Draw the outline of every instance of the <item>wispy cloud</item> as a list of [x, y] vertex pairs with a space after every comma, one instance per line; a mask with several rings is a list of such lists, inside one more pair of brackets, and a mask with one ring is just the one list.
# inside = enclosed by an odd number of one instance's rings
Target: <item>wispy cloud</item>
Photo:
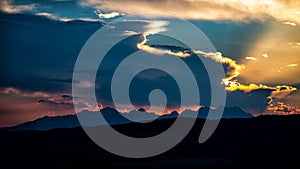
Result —
[[166, 27], [169, 23], [165, 21], [155, 20], [157, 21], [150, 21], [145, 22], [148, 24], [145, 27], [145, 31], [143, 32], [142, 33], [144, 39], [143, 40], [143, 41], [137, 44], [137, 48], [141, 50], [143, 50], [156, 55], [162, 55], [166, 54], [174, 56], [183, 57], [187, 57], [191, 55], [189, 54], [184, 52], [178, 51], [180, 52], [174, 52], [170, 50], [160, 49], [152, 47], [148, 45], [147, 44], [147, 40], [148, 42], [147, 36], [156, 34], [162, 32], [167, 31], [167, 29]]
[[[238, 82], [237, 79], [241, 72], [245, 69], [245, 65], [239, 64], [234, 60], [228, 57], [223, 56], [221, 52], [204, 52], [200, 50], [194, 50], [189, 52], [181, 51], [174, 52], [168, 49], [160, 49], [147, 45], [147, 40], [148, 42], [147, 36], [157, 34], [157, 33], [167, 31], [168, 22], [160, 21], [151, 21], [144, 27], [148, 28], [142, 33], [144, 38], [143, 41], [137, 44], [138, 49], [143, 50], [150, 53], [158, 55], [162, 55], [166, 54], [179, 57], [188, 57], [191, 55], [190, 52], [201, 55], [205, 57], [208, 57], [215, 61], [229, 66], [229, 68], [226, 73], [228, 77], [222, 79], [222, 83], [226, 85], [226, 91], [232, 91], [241, 90], [247, 92], [260, 89], [268, 89], [276, 93], [280, 93], [288, 91], [291, 92], [296, 90], [296, 88], [289, 86], [285, 85], [279, 86], [274, 87], [261, 84], [253, 84], [245, 85]], [[257, 61], [258, 59], [254, 57], [246, 57], [247, 60], [252, 60]], [[272, 97], [276, 97], [274, 93]], [[266, 54], [263, 55], [266, 56]]]
[[122, 15], [118, 12], [104, 13], [101, 12], [97, 10], [96, 12], [95, 10], [95, 14], [100, 18], [103, 18], [107, 19], [116, 17]]
[[23, 11], [28, 11], [33, 10], [36, 6], [36, 4], [24, 5], [17, 5], [13, 3], [13, 0], [1, 0], [0, 5], [0, 11], [2, 11], [8, 13], [19, 13]]
[[57, 20], [59, 18], [53, 14], [45, 12], [41, 12], [36, 14], [38, 16], [43, 16], [48, 18], [51, 19]]
[[299, 114], [300, 112], [299, 106], [298, 108], [289, 104], [283, 103], [285, 102], [277, 101], [272, 101], [270, 105], [267, 109], [267, 112], [264, 114], [279, 114], [286, 115], [295, 114]]
[[257, 61], [258, 59], [254, 57], [247, 57], [244, 59], [249, 60]]
[[0, 94], [12, 94], [21, 95], [25, 97], [49, 97], [53, 95], [53, 93], [50, 93], [38, 91], [31, 92], [23, 91], [13, 87], [4, 87], [6, 88], [1, 88], [0, 90]]
[[102, 21], [98, 19], [86, 18], [74, 18], [60, 17], [50, 13], [44, 12], [40, 12], [42, 13], [36, 13], [37, 16], [43, 16], [53, 20], [56, 20], [64, 22], [69, 22], [74, 20], [78, 20], [92, 22], [98, 22]]
[[[151, 27], [147, 27], [150, 29], [146, 29], [144, 33], [142, 33], [144, 38], [142, 42], [138, 43], [137, 46], [140, 50], [143, 50], [150, 53], [158, 55], [162, 55], [166, 54], [179, 57], [189, 57], [193, 53], [206, 57], [210, 58], [215, 61], [223, 64], [228, 66], [229, 68], [226, 73], [226, 78], [222, 79], [222, 83], [226, 85], [226, 90], [230, 92], [241, 91], [248, 93], [257, 90], [266, 90], [270, 91], [270, 95], [266, 99], [270, 100], [268, 104], [267, 110], [274, 110], [278, 108], [278, 105], [275, 109], [274, 103], [274, 99], [275, 100], [281, 99], [287, 96], [291, 93], [297, 90], [297, 88], [290, 86], [284, 85], [272, 86], [261, 84], [256, 84], [252, 83], [247, 85], [242, 83], [238, 82], [238, 78], [241, 72], [245, 69], [245, 65], [237, 63], [238, 62], [228, 57], [223, 56], [222, 53], [218, 52], [214, 53], [215, 52], [204, 52], [200, 50], [193, 50], [188, 52], [184, 51], [180, 51], [174, 52], [168, 49], [162, 49], [154, 47], [147, 45], [147, 36], [155, 34], [160, 32], [167, 31], [168, 24], [163, 24], [159, 22], [157, 23], [154, 22], [150, 24], [157, 26]], [[257, 61], [258, 59], [254, 57], [246, 57], [247, 60]], [[289, 67], [297, 66], [297, 64], [290, 64]], [[266, 58], [268, 57], [268, 54], [261, 55]], [[291, 110], [294, 108], [293, 106], [289, 106]], [[296, 113], [293, 111], [289, 111], [289, 112]]]
[[288, 43], [292, 48], [296, 48], [300, 47], [300, 43], [298, 42], [293, 42], [295, 43], [291, 42], [288, 42]]
[[25, 91], [12, 87], [0, 87], [0, 104], [1, 102], [0, 111], [1, 112], [0, 116], [0, 127], [16, 125], [24, 122], [29, 121], [45, 116], [57, 116], [61, 115], [74, 114], [74, 109], [72, 105], [72, 97], [67, 94], [55, 93], [39, 91]]
[[290, 64], [286, 66], [290, 67], [297, 67], [299, 65], [297, 64]]
[[[57, 14], [58, 16], [70, 18], [90, 18], [94, 19], [97, 17], [101, 19], [107, 19], [126, 14], [133, 14], [147, 12], [169, 13], [168, 14], [186, 19], [200, 20], [223, 21], [246, 22], [256, 20], [260, 21], [275, 20], [281, 23], [295, 26], [300, 23], [300, 17], [299, 13], [300, 3], [297, 1], [282, 0], [284, 1], [274, 0], [251, 0], [253, 1], [245, 0], [171, 0], [150, 0], [152, 1], [144, 0], [81, 0], [68, 3], [61, 1], [55, 3], [40, 1], [33, 1], [34, 3], [28, 3], [28, 1], [19, 1], [16, 3], [12, 0], [4, 0], [0, 2], [0, 10], [9, 13], [18, 13], [23, 11], [27, 11], [33, 14], [42, 13], [48, 13]], [[68, 13], [58, 8], [57, 4], [62, 5], [62, 3], [68, 8], [79, 11], [76, 14], [72, 13]], [[100, 9], [96, 11], [96, 15], [92, 12], [96, 9]]]
[[293, 26], [297, 26], [297, 24], [293, 22], [283, 22], [282, 24]]
[[23, 91], [19, 89], [12, 87], [6, 87], [0, 89], [0, 94], [11, 95], [15, 95], [23, 97], [38, 99], [37, 103], [48, 103], [57, 104], [68, 105], [72, 105], [73, 103], [72, 97], [71, 95], [67, 93], [63, 94], [59, 93], [55, 93], [39, 91], [32, 91], [34, 92], [28, 91]]
[[127, 30], [125, 30], [123, 35], [128, 36], [140, 34], [138, 32]]
[[122, 12], [129, 14], [132, 14], [144, 12], [153, 12], [168, 13], [172, 15], [187, 19], [204, 20], [225, 21], [223, 20], [229, 21], [246, 22], [252, 20], [270, 20], [274, 19], [281, 22], [289, 22], [300, 23], [300, 17], [297, 12], [300, 5], [299, 1], [290, 1], [286, 0], [281, 1], [277, 0], [251, 0], [253, 1], [245, 0], [172, 0], [150, 0], [152, 1], [144, 0], [83, 0], [82, 4], [94, 6], [99, 9], [103, 9]]
[[[1, 0], [0, 3], [0, 10], [1, 12], [10, 13], [23, 13], [41, 16], [44, 16], [50, 19], [57, 20], [64, 22], [72, 21], [73, 20], [96, 21], [100, 21], [100, 20], [97, 15], [93, 12], [94, 8], [90, 7], [83, 7], [79, 5], [77, 1], [32, 1], [12, 0]], [[61, 6], [65, 6], [62, 10]], [[76, 13], [72, 12], [69, 11], [76, 11]], [[106, 16], [108, 15], [103, 15]]]

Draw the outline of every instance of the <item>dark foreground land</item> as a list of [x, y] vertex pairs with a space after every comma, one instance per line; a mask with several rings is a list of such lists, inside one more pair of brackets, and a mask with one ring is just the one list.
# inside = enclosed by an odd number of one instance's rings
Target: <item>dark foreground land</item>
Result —
[[[14, 131], [0, 130], [0, 153], [1, 151], [0, 166], [1, 169], [10, 168], [98, 168], [109, 168], [177, 168], [253, 168], [257, 169], [270, 168], [300, 168], [300, 116], [294, 115], [292, 116], [263, 116], [247, 119], [223, 119], [213, 136], [206, 143], [198, 144], [197, 140], [204, 121], [203, 119], [198, 119], [194, 127], [190, 133], [179, 145], [167, 152], [158, 156], [144, 159], [131, 159], [117, 156], [109, 153], [99, 147], [91, 141], [81, 128], [65, 129], [56, 129], [45, 131]], [[124, 133], [143, 136], [148, 133], [156, 134], [160, 128], [164, 128], [172, 123], [172, 119], [166, 119], [151, 123], [147, 126], [137, 128], [134, 124], [126, 124], [114, 126], [115, 128]]]

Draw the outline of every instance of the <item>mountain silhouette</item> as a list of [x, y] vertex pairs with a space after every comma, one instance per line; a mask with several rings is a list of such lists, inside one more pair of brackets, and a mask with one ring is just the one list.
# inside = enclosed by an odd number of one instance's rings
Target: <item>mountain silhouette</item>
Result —
[[[195, 117], [195, 115], [197, 111], [187, 110], [183, 111], [181, 115], [179, 116], [178, 112], [174, 111], [172, 113], [159, 116], [151, 112], [148, 112], [143, 109], [134, 110], [128, 113], [121, 113], [113, 108], [108, 107], [101, 110], [101, 114], [102, 114], [106, 121], [99, 120], [99, 112], [95, 112], [83, 111], [75, 115], [55, 116], [51, 117], [47, 116], [28, 122], [12, 127], [6, 129], [13, 130], [47, 130], [57, 128], [72, 128], [81, 126], [94, 126], [107, 125], [107, 123], [111, 125], [123, 124], [136, 122], [140, 123], [147, 122], [155, 120], [169, 119], [173, 119], [178, 117], [185, 118]], [[222, 118], [250, 118], [254, 116], [242, 110], [241, 108], [235, 106], [233, 107], [225, 107]], [[204, 119], [207, 118], [208, 113], [211, 108], [205, 107], [198, 109], [198, 114], [196, 117]], [[77, 115], [81, 120], [81, 125], [78, 120]], [[211, 111], [214, 113], [215, 109]]]
[[[99, 147], [89, 138], [81, 127], [71, 128], [62, 128], [50, 130], [36, 131], [18, 131], [0, 130], [0, 134], [1, 138], [0, 143], [2, 155], [1, 168], [42, 168], [65, 168], [75, 169], [82, 168], [104, 168], [137, 169], [167, 168], [177, 169], [188, 168], [220, 169], [223, 168], [238, 169], [267, 168], [279, 168], [290, 169], [299, 168], [299, 161], [298, 156], [295, 156], [300, 150], [298, 133], [300, 129], [300, 115], [291, 115], [287, 116], [273, 115], [265, 115], [252, 118], [237, 118], [223, 119], [212, 136], [207, 142], [200, 144], [198, 142], [200, 132], [205, 120], [201, 118], [196, 119], [194, 126], [185, 138], [177, 145], [169, 151], [155, 157], [140, 159], [125, 158], [111, 153]], [[118, 131], [128, 136], [134, 136], [137, 138], [142, 138], [159, 134], [161, 130], [167, 128], [173, 123], [174, 119], [162, 119], [149, 124], [147, 127], [142, 128], [136, 123], [129, 123], [112, 126]]]

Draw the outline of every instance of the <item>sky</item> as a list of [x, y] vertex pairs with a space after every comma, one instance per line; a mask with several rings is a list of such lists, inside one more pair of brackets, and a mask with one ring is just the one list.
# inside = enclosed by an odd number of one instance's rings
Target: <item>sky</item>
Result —
[[[128, 46], [118, 48], [119, 52], [132, 49], [149, 54], [166, 57], [180, 57], [192, 66], [194, 54], [199, 54], [207, 59], [222, 64], [225, 69], [226, 77], [220, 80], [225, 86], [227, 93], [227, 101], [225, 106], [239, 106], [245, 111], [254, 115], [273, 114], [282, 114], [286, 115], [300, 113], [300, 78], [300, 56], [300, 2], [291, 0], [239, 0], [151, 0], [51, 0], [39, 1], [31, 0], [2, 0], [0, 4], [1, 43], [0, 96], [0, 127], [15, 125], [45, 116], [54, 116], [70, 114], [74, 114], [72, 95], [72, 74], [76, 60], [81, 49], [90, 36], [101, 27], [116, 19], [141, 12], [151, 12], [166, 13], [189, 21], [201, 30], [210, 40], [217, 51], [206, 51], [194, 49], [188, 52], [180, 43], [169, 39], [165, 40], [158, 35], [169, 30], [171, 24], [162, 20], [125, 20], [119, 36], [133, 36], [124, 43]], [[157, 82], [157, 87], [163, 88], [167, 85], [166, 92], [174, 101], [169, 103], [167, 113], [173, 109], [177, 109], [177, 95], [172, 93], [177, 87], [172, 85], [172, 79], [155, 71], [141, 75], [133, 84], [138, 90], [151, 89], [151, 78]], [[98, 103], [102, 106], [112, 106], [110, 95], [104, 86], [110, 85], [104, 80], [95, 82], [100, 87], [96, 88]], [[146, 97], [148, 93], [144, 91], [132, 93], [137, 106], [148, 106], [149, 102]], [[95, 111], [96, 107], [85, 101], [76, 103], [84, 110]], [[202, 106], [209, 106], [205, 101], [200, 105], [185, 105], [187, 109], [197, 109]], [[205, 72], [198, 64], [192, 67], [205, 76]], [[180, 76], [186, 76], [178, 69], [171, 69]], [[205, 97], [210, 98], [204, 87], [200, 89]], [[77, 82], [87, 88], [92, 85], [87, 82]], [[107, 65], [112, 65], [116, 59], [112, 58], [107, 60]], [[123, 111], [130, 111], [127, 104], [121, 106]], [[109, 77], [112, 71], [110, 66], [105, 75]], [[111, 25], [118, 29], [119, 25]], [[147, 87], [139, 87], [140, 83]], [[131, 65], [127, 68], [130, 72]]]

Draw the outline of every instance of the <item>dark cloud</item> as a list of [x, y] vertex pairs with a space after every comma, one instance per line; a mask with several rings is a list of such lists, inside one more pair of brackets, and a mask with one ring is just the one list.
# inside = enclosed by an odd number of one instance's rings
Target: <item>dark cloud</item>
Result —
[[226, 106], [230, 106], [228, 107], [234, 106], [238, 106], [250, 113], [257, 114], [255, 115], [261, 114], [265, 111], [268, 106], [269, 99], [267, 98], [271, 95], [272, 91], [273, 90], [265, 89], [258, 89], [250, 92], [246, 92], [239, 90], [232, 92], [228, 92]]
[[[86, 41], [96, 30], [102, 26], [102, 23], [76, 21], [64, 22], [51, 20], [45, 17], [22, 14], [6, 14], [0, 13], [0, 49], [1, 53], [0, 62], [0, 84], [1, 88], [13, 87], [20, 90], [19, 94], [6, 93], [0, 95], [0, 102], [6, 106], [1, 106], [1, 124], [3, 120], [9, 121], [6, 125], [33, 119], [46, 115], [60, 115], [73, 113], [71, 92], [72, 72], [78, 55], [82, 47]], [[220, 23], [205, 22], [197, 24], [212, 40], [216, 45], [218, 49], [222, 49], [228, 55], [237, 54], [232, 56], [237, 58], [246, 48], [247, 44], [254, 42], [253, 34], [257, 34], [264, 29], [261, 25], [255, 24], [251, 28], [250, 24], [237, 25], [230, 23]], [[155, 87], [163, 89], [168, 95], [170, 100], [169, 107], [177, 107], [179, 100], [175, 99], [180, 96], [175, 92], [177, 88], [170, 77], [163, 73], [151, 72], [140, 73], [132, 83], [132, 91], [131, 96], [133, 101], [137, 106], [149, 104], [148, 95], [150, 89], [153, 89], [147, 77], [155, 78], [157, 83]], [[272, 91], [260, 89], [246, 93], [242, 91], [228, 92], [227, 106], [238, 106], [252, 113], [261, 113], [266, 109], [268, 98]], [[111, 105], [112, 101], [110, 91], [110, 79], [117, 64], [115, 64], [123, 58], [107, 57], [108, 59], [104, 61], [105, 65], [101, 66], [102, 72], [97, 75], [102, 77], [96, 82], [98, 101], [105, 105]], [[207, 73], [204, 68], [196, 57], [181, 58], [191, 67], [194, 74], [199, 75], [197, 81], [200, 91], [201, 101], [201, 105], [210, 106], [210, 85], [208, 81]], [[142, 39], [138, 35], [116, 47], [117, 50], [110, 53], [111, 56], [123, 57], [128, 54], [136, 50], [136, 44]], [[35, 97], [33, 92], [40, 92], [48, 94], [48, 97]], [[28, 117], [20, 117], [13, 120], [8, 120], [17, 116], [24, 116], [28, 114]], [[85, 103], [79, 103], [84, 109], [89, 105]], [[221, 26], [225, 30], [217, 31]], [[229, 34], [222, 33], [226, 30]], [[168, 49], [173, 46], [167, 46]]]
[[1, 29], [0, 48], [1, 53], [0, 62], [0, 86], [12, 86], [26, 90], [33, 90], [52, 91], [57, 90], [61, 91], [70, 90], [69, 84], [72, 78], [72, 71], [81, 48], [85, 42], [96, 30], [103, 25], [100, 23], [74, 21], [66, 23], [58, 21], [53, 21], [43, 17], [27, 15], [15, 14], [11, 15], [0, 13], [0, 25]]
[[241, 61], [248, 51], [250, 46], [256, 42], [260, 35], [262, 35], [269, 25], [267, 24], [263, 24], [259, 22], [245, 23], [234, 24], [230, 22], [223, 22], [201, 21], [203, 22], [195, 21], [191, 22], [196, 25], [210, 40], [213, 44], [217, 51], [221, 52], [225, 56], [230, 56], [234, 60]]

